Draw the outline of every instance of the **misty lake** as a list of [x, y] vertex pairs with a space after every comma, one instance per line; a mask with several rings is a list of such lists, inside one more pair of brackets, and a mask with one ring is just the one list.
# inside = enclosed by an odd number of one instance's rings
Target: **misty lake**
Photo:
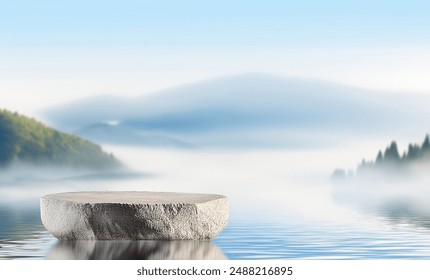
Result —
[[[430, 259], [430, 218], [429, 214], [420, 216], [390, 211], [374, 211], [374, 207], [361, 207], [342, 198], [328, 180], [336, 164], [354, 164], [367, 150], [356, 150], [354, 155], [346, 146], [343, 151], [338, 149], [314, 150], [214, 150], [136, 149], [112, 146], [105, 148], [111, 151], [131, 169], [128, 173], [47, 179], [48, 175], [40, 174], [33, 180], [25, 180], [19, 177], [2, 178], [0, 188], [0, 259], [289, 259], [373, 259], [377, 258]], [[131, 190], [220, 193], [230, 197], [230, 221], [228, 226], [214, 241], [90, 241], [60, 242], [46, 231], [40, 221], [38, 203], [41, 195], [60, 191]], [[369, 200], [362, 195], [360, 200]]]

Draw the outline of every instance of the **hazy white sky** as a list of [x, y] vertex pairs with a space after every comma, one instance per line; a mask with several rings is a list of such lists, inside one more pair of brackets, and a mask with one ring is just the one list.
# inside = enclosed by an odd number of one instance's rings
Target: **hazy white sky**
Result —
[[248, 72], [260, 72], [285, 76], [297, 76], [323, 79], [368, 88], [386, 89], [396, 91], [417, 91], [430, 92], [430, 29], [430, 4], [425, 1], [339, 1], [335, 0], [325, 1], [215, 1], [204, 3], [200, 1], [74, 1], [67, 4], [57, 1], [1, 1], [0, 22], [0, 106], [32, 115], [46, 107], [84, 97], [101, 94], [138, 95], [181, 84], [210, 78]]

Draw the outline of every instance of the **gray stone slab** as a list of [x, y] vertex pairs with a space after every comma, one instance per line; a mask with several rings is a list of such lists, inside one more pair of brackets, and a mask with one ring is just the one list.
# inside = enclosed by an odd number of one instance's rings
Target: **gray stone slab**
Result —
[[226, 226], [228, 222], [228, 198], [222, 195], [208, 194], [175, 193], [159, 192], [72, 192], [47, 195], [41, 198], [41, 219], [43, 224], [48, 231], [60, 240], [138, 240], [142, 239], [163, 240], [201, 240], [212, 239], [220, 233]]

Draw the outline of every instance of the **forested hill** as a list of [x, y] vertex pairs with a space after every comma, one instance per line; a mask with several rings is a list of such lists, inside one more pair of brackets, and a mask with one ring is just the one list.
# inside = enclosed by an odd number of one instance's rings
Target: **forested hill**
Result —
[[427, 134], [422, 144], [409, 144], [408, 149], [401, 154], [400, 153], [396, 142], [392, 141], [390, 145], [384, 151], [380, 150], [377, 155], [375, 161], [367, 161], [363, 160], [358, 166], [355, 176], [353, 176], [353, 172], [347, 172], [342, 169], [336, 169], [333, 174], [334, 179], [357, 177], [381, 176], [395, 178], [407, 175], [419, 169], [421, 171], [428, 170], [428, 166], [430, 165], [430, 138]]
[[103, 151], [100, 146], [73, 135], [63, 133], [48, 127], [41, 123], [31, 118], [5, 110], [0, 109], [0, 166], [8, 166], [12, 163], [17, 162], [32, 164], [39, 166], [52, 166], [97, 169], [106, 169], [119, 167], [120, 163], [114, 156]]
[[397, 144], [394, 140], [384, 151], [385, 152], [379, 151], [376, 158], [374, 162], [370, 161], [371, 162], [362, 161], [357, 170], [357, 175], [366, 175], [368, 172], [377, 170], [381, 172], [385, 172], [391, 174], [395, 173], [399, 171], [409, 171], [410, 168], [418, 165], [429, 164], [430, 162], [430, 142], [429, 135], [426, 135], [422, 145], [416, 144], [409, 144], [407, 150], [401, 155], [398, 150]]

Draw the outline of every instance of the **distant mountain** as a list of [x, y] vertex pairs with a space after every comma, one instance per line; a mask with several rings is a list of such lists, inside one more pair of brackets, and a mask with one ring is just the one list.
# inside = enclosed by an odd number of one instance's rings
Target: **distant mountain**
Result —
[[[385, 152], [379, 151], [374, 161], [365, 161], [364, 159], [358, 167], [355, 175], [355, 178], [367, 178], [371, 177], [373, 178], [377, 177], [382, 178], [384, 177], [389, 178], [398, 178], [399, 176], [403, 177], [412, 174], [416, 171], [423, 171], [423, 167], [430, 167], [430, 142], [429, 135], [427, 135], [421, 145], [417, 144], [408, 144], [408, 150], [401, 155], [399, 152], [397, 144], [394, 140], [384, 151]], [[336, 169], [333, 174], [333, 179], [344, 179], [348, 177], [352, 180], [354, 177], [350, 173], [349, 177], [343, 169]]]
[[81, 169], [105, 169], [119, 167], [120, 163], [112, 154], [108, 154], [103, 151], [100, 146], [72, 135], [66, 134], [50, 128], [35, 120], [6, 110], [0, 110], [0, 166], [6, 167], [14, 163], [23, 163], [37, 166], [70, 167]]
[[287, 78], [258, 74], [251, 74], [210, 80], [174, 88], [139, 97], [128, 98], [109, 96], [94, 97], [57, 107], [46, 112], [46, 119], [56, 127], [75, 132], [90, 139], [121, 143], [174, 145], [178, 144], [187, 146], [243, 144], [247, 143], [251, 145], [280, 144], [309, 141], [321, 141], [308, 136], [297, 137], [304, 131], [329, 135], [358, 133], [381, 133], [401, 129], [409, 130], [424, 127], [428, 114], [409, 105], [410, 101], [395, 96], [373, 91], [344, 86], [327, 82], [293, 78]]
[[185, 148], [191, 148], [192, 145], [180, 140], [167, 136], [150, 133], [146, 134], [138, 130], [122, 125], [116, 125], [105, 123], [97, 123], [82, 128], [76, 131], [77, 134], [87, 139], [93, 139], [96, 141], [106, 143], [119, 143], [127, 145], [163, 146], [171, 146]]

